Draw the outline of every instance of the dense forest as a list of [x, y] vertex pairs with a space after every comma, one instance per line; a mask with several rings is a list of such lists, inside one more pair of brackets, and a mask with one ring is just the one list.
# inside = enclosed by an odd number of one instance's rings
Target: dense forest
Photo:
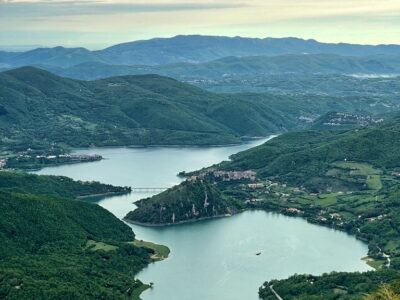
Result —
[[180, 63], [157, 65], [112, 65], [99, 62], [86, 62], [66, 68], [55, 67], [50, 65], [38, 66], [61, 76], [78, 79], [91, 80], [115, 76], [149, 74], [157, 74], [187, 81], [196, 79], [200, 81], [209, 82], [218, 81], [224, 78], [228, 79], [241, 78], [245, 81], [256, 76], [261, 76], [281, 74], [299, 74], [306, 75], [319, 74], [319, 76], [331, 74], [376, 74], [397, 75], [400, 70], [400, 66], [398, 62], [398, 56], [380, 55], [363, 57], [332, 55], [333, 54], [299, 54], [295, 55], [266, 56], [255, 56], [237, 57], [231, 56], [201, 63]]
[[395, 170], [400, 167], [400, 158], [397, 150], [400, 145], [400, 116], [396, 116], [382, 124], [348, 131], [310, 131], [292, 132], [278, 137], [263, 145], [232, 156], [232, 162], [222, 164], [220, 168], [235, 169], [254, 169], [261, 177], [276, 177], [280, 180], [295, 185], [303, 185], [310, 190], [318, 191], [328, 186], [346, 184], [344, 181], [338, 180], [327, 174], [333, 163], [340, 161], [351, 161], [369, 163], [376, 167], [391, 170]]
[[55, 153], [67, 147], [132, 145], [203, 145], [236, 143], [241, 141], [243, 136], [264, 136], [272, 133], [283, 132], [302, 126], [308, 121], [329, 111], [365, 112], [374, 114], [392, 110], [398, 104], [391, 98], [361, 97], [353, 96], [345, 97], [309, 95], [297, 96], [262, 94], [214, 94], [170, 78], [152, 75], [117, 77], [94, 81], [80, 81], [59, 77], [48, 72], [30, 67], [26, 67], [0, 73], [0, 132], [2, 136], [0, 146], [4, 155], [19, 152], [23, 157], [31, 155], [28, 151], [39, 151], [46, 153]]
[[150, 225], [168, 225], [208, 218], [219, 217], [234, 214], [244, 206], [241, 203], [223, 195], [220, 191], [213, 186], [205, 182], [199, 180], [194, 182], [188, 181], [183, 183], [159, 194], [147, 199], [143, 199], [135, 203], [139, 208], [130, 212], [123, 218], [129, 222], [135, 222]]
[[[379, 290], [382, 286], [382, 282], [393, 282], [400, 279], [400, 275], [398, 272], [391, 270], [386, 270], [378, 272], [372, 271], [365, 273], [337, 273], [325, 274], [321, 276], [303, 275], [295, 275], [286, 280], [274, 280], [264, 283], [259, 292], [261, 299], [268, 300], [275, 300], [276, 296], [271, 289], [275, 291], [279, 291], [279, 295], [284, 299], [312, 300], [323, 299], [329, 300], [340, 299], [350, 299], [383, 300], [396, 300], [397, 298], [391, 298], [389, 293], [379, 295]], [[392, 293], [396, 293], [400, 294], [400, 289], [393, 283]], [[366, 293], [370, 293], [370, 295], [366, 297]]]
[[0, 299], [7, 299], [116, 299], [138, 299], [138, 294], [147, 287], [135, 278], [135, 274], [148, 264], [154, 251], [149, 248], [133, 246], [135, 236], [131, 229], [109, 212], [97, 205], [72, 199], [92, 193], [101, 193], [107, 191], [118, 191], [123, 188], [110, 187], [96, 183], [78, 183], [64, 177], [58, 177], [17, 174], [10, 172], [0, 172]]
[[75, 181], [67, 177], [61, 176], [49, 176], [41, 175], [41, 176], [30, 174], [10, 172], [0, 172], [0, 189], [5, 190], [19, 192], [23, 192], [38, 195], [48, 195], [58, 197], [65, 197], [75, 199], [73, 198], [90, 196], [100, 194], [121, 194], [130, 192], [130, 187], [119, 187], [92, 181], [89, 182], [85, 181]]

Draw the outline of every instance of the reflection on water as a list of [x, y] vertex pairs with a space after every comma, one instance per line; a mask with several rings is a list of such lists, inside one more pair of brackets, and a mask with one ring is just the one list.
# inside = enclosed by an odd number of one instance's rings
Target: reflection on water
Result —
[[[169, 259], [150, 265], [137, 276], [145, 282], [154, 282], [154, 288], [145, 292], [142, 296], [144, 300], [228, 300], [258, 299], [257, 292], [263, 282], [273, 278], [284, 278], [296, 273], [306, 273], [319, 274], [332, 271], [362, 271], [370, 269], [360, 258], [367, 254], [367, 246], [354, 238], [344, 233], [309, 224], [305, 220], [259, 211], [248, 211], [232, 217], [162, 228], [131, 225], [138, 238], [168, 245], [172, 251]], [[266, 141], [262, 140], [238, 146], [201, 148], [114, 148], [79, 150], [78, 153], [95, 153], [100, 154], [107, 159], [99, 162], [61, 166], [44, 169], [36, 173], [68, 176], [75, 179], [86, 180], [93, 180], [116, 185], [139, 187], [170, 187], [182, 181], [175, 175], [181, 171], [191, 171], [214, 164], [227, 159], [230, 155]], [[120, 218], [135, 208], [134, 201], [153, 195], [150, 193], [132, 193], [128, 195], [105, 197], [91, 198]]]

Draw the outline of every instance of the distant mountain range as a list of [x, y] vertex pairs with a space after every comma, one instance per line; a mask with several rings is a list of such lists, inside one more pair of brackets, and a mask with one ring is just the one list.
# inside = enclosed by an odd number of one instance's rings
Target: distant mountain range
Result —
[[379, 55], [359, 57], [357, 56], [343, 56], [332, 54], [285, 54], [287, 55], [271, 56], [227, 57], [203, 63], [178, 63], [152, 66], [148, 65], [136, 65], [132, 66], [124, 65], [111, 65], [99, 62], [87, 62], [70, 67], [64, 68], [47, 65], [36, 66], [45, 69], [61, 76], [86, 80], [92, 80], [114, 76], [131, 75], [155, 74], [172, 77], [179, 80], [206, 79], [217, 79], [230, 77], [251, 76], [282, 74], [377, 74], [396, 75], [400, 74], [400, 56], [386, 55]]
[[47, 65], [61, 67], [68, 67], [87, 62], [97, 62], [116, 65], [159, 65], [183, 62], [197, 63], [209, 61], [231, 56], [243, 57], [248, 56], [271, 56], [291, 54], [333, 54], [351, 56], [390, 55], [400, 55], [400, 45], [368, 45], [320, 43], [314, 40], [306, 40], [295, 38], [267, 38], [263, 39], [253, 38], [211, 36], [190, 35], [188, 36], [178, 36], [171, 38], [157, 38], [149, 40], [137, 41], [120, 44], [99, 51], [91, 51], [84, 48], [66, 48], [62, 47], [48, 48], [40, 48], [24, 52], [10, 52], [0, 51], [0, 67], [12, 67], [28, 65]]

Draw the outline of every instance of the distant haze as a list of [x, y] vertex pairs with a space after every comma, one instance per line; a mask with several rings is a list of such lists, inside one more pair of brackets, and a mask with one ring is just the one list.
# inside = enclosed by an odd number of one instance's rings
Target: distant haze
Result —
[[62, 46], [71, 47], [82, 46], [91, 49], [99, 49], [117, 43], [155, 37], [170, 37], [179, 34], [192, 34], [259, 37], [285, 37], [292, 36], [307, 39], [311, 38], [326, 42], [346, 42], [362, 44], [400, 44], [400, 1], [396, 0], [377, 1], [373, 0], [262, 0], [206, 0], [202, 1], [164, 0], [50, 0], [0, 0], [0, 46], [11, 46], [15, 48], [26, 45]]

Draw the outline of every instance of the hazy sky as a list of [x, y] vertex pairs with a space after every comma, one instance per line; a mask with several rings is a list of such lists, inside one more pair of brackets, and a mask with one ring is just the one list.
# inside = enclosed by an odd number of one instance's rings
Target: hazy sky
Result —
[[291, 36], [315, 39], [328, 42], [348, 42], [369, 44], [388, 43], [400, 44], [400, 0], [235, 0], [193, 0], [189, 1], [177, 0], [48, 0], [0, 0], [0, 45], [47, 45], [82, 46], [90, 48], [100, 48], [117, 43], [155, 37], [168, 37], [180, 34], [197, 34], [260, 37], [284, 37]]

